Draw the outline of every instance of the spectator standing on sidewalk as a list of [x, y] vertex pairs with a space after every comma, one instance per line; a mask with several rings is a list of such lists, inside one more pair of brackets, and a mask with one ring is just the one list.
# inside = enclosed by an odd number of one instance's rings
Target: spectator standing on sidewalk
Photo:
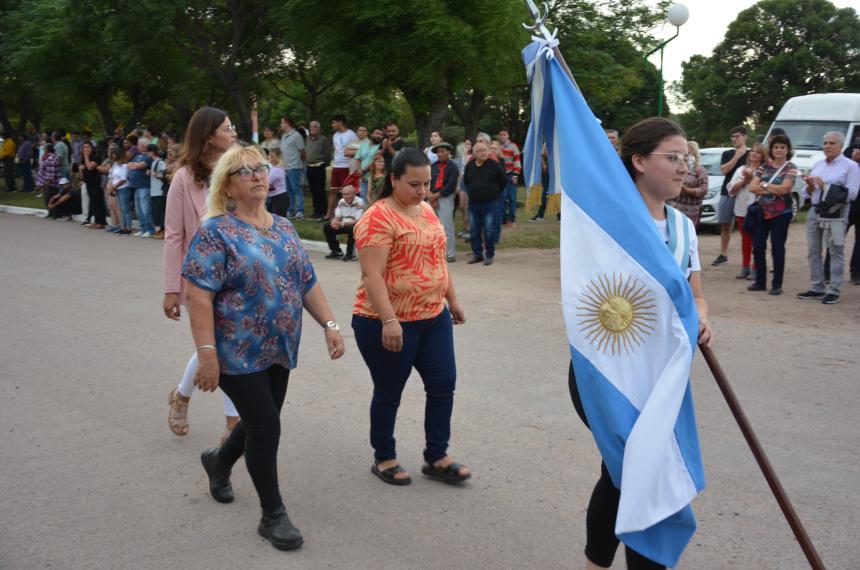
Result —
[[17, 156], [18, 166], [23, 183], [22, 192], [34, 192], [35, 189], [32, 168], [33, 150], [33, 142], [22, 133], [18, 135], [18, 143]]
[[150, 194], [150, 178], [147, 172], [150, 168], [152, 160], [147, 153], [149, 139], [139, 137], [136, 149], [130, 149], [134, 155], [128, 165], [128, 182], [133, 191], [135, 211], [138, 217], [140, 230], [133, 235], [137, 237], [151, 237], [155, 232], [152, 222], [152, 206]]
[[325, 185], [326, 179], [326, 168], [331, 160], [332, 147], [328, 137], [321, 133], [321, 126], [319, 122], [314, 120], [309, 123], [310, 134], [305, 141], [305, 146], [307, 169], [307, 178], [313, 204], [313, 219], [318, 221], [324, 218], [327, 206]]
[[[812, 207], [807, 213], [807, 239], [811, 286], [809, 290], [797, 295], [799, 299], [820, 299], [825, 304], [835, 304], [839, 302], [845, 264], [844, 249], [850, 203], [856, 199], [860, 188], [860, 168], [857, 163], [843, 156], [844, 134], [834, 131], [824, 134], [822, 146], [825, 158], [815, 164], [808, 175], [804, 178], [806, 185], [804, 196], [811, 199]], [[824, 211], [823, 205], [833, 201], [826, 199], [831, 192], [838, 192], [837, 185], [848, 191], [843, 204], [834, 203], [835, 212]], [[830, 254], [830, 279], [828, 285], [825, 289], [824, 268], [822, 261], [822, 247], [828, 249]]]
[[520, 151], [517, 145], [510, 140], [508, 130], [502, 129], [499, 133], [499, 142], [501, 146], [501, 156], [499, 157], [502, 163], [508, 183], [502, 201], [502, 209], [500, 221], [507, 227], [513, 227], [515, 223], [517, 203], [517, 191], [520, 173], [522, 168]]
[[[694, 141], [687, 141], [687, 147], [689, 159], [688, 164], [688, 171], [682, 184], [681, 191], [677, 198], [669, 201], [670, 205], [683, 213], [693, 222], [694, 226], [698, 225], [700, 217], [703, 200], [709, 188], [709, 179], [707, 171], [701, 164], [699, 145]], [[734, 197], [730, 196], [733, 203]]]
[[457, 198], [457, 188], [459, 181], [459, 171], [456, 164], [450, 159], [454, 147], [447, 142], [441, 141], [429, 149], [437, 159], [431, 166], [431, 182], [428, 197], [428, 201], [435, 211], [444, 228], [446, 240], [446, 259], [448, 263], [456, 261], [456, 244], [454, 210]]
[[14, 138], [10, 132], [4, 132], [2, 136], [3, 139], [0, 145], [0, 161], [2, 164], [4, 177], [7, 192], [16, 192], [15, 175], [15, 160], [17, 152], [17, 148]]
[[348, 128], [345, 115], [335, 114], [330, 122], [333, 132], [333, 162], [331, 172], [330, 189], [326, 213], [324, 219], [328, 220], [332, 218], [338, 198], [339, 188], [343, 187], [346, 179], [350, 172], [351, 158], [345, 155], [347, 147], [358, 138], [355, 132]]
[[718, 209], [718, 221], [721, 233], [720, 253], [711, 265], [716, 266], [722, 265], [728, 262], [728, 250], [731, 234], [732, 225], [734, 221], [734, 198], [728, 194], [727, 187], [736, 170], [742, 167], [746, 164], [748, 153], [746, 143], [748, 131], [744, 126], [738, 126], [731, 129], [729, 133], [733, 148], [722, 153], [720, 170], [724, 177]]
[[305, 142], [300, 132], [295, 129], [295, 123], [291, 117], [285, 115], [281, 120], [281, 126], [283, 133], [280, 143], [282, 166], [285, 173], [287, 192], [289, 196], [289, 215], [298, 219], [304, 219], [304, 198], [302, 184], [302, 176], [304, 172]]

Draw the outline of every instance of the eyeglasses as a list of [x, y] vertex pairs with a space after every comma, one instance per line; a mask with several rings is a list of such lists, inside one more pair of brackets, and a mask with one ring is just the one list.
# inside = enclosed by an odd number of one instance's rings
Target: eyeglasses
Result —
[[235, 133], [237, 130], [235, 125], [231, 124], [224, 127], [224, 129], [225, 131]]
[[693, 158], [692, 156], [683, 154], [679, 152], [673, 152], [669, 153], [648, 153], [651, 155], [658, 155], [665, 156], [669, 157], [669, 161], [676, 167], [682, 164], [689, 166]]
[[260, 176], [267, 175], [270, 169], [270, 165], [265, 163], [257, 166], [258, 167], [253, 168], [246, 166], [229, 173], [229, 177], [238, 174], [242, 179], [249, 180], [256, 174]]

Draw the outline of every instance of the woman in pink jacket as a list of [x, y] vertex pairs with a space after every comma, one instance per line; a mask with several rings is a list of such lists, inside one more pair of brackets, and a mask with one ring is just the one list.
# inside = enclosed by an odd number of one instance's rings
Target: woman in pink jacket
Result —
[[[190, 244], [206, 212], [206, 200], [210, 175], [215, 164], [223, 153], [235, 143], [236, 137], [235, 129], [225, 111], [210, 107], [204, 107], [197, 110], [192, 117], [186, 131], [177, 170], [173, 177], [167, 197], [165, 219], [164, 275], [165, 294], [163, 301], [163, 310], [167, 318], [178, 321], [181, 314], [180, 306], [185, 304], [185, 284], [181, 276], [182, 264]], [[177, 388], [170, 390], [168, 425], [175, 435], [184, 436], [189, 430], [187, 411], [190, 398], [195, 389], [193, 381], [198, 367], [198, 361], [196, 351], [187, 364], [183, 377]], [[227, 437], [239, 419], [236, 409], [228, 397], [224, 394], [224, 410], [227, 425], [222, 440]]]

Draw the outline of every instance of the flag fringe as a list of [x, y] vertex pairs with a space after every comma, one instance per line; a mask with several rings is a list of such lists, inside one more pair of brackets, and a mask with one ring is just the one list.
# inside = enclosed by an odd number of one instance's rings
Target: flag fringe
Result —
[[539, 207], [541, 202], [542, 192], [543, 191], [542, 186], [538, 185], [528, 187], [527, 197], [525, 206], [527, 210], [535, 209]]
[[545, 216], [554, 215], [560, 213], [561, 205], [561, 194], [553, 194], [548, 196], [547, 205], [545, 212]]

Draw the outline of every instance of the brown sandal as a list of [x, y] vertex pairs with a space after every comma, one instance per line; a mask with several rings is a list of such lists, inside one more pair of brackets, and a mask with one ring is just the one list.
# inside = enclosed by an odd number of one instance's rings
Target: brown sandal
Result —
[[[189, 431], [188, 416], [188, 401], [183, 401], [179, 399], [178, 389], [174, 388], [169, 395], [169, 407], [168, 424], [170, 429], [176, 436], [183, 436], [187, 435]], [[176, 408], [173, 407], [176, 403]]]

